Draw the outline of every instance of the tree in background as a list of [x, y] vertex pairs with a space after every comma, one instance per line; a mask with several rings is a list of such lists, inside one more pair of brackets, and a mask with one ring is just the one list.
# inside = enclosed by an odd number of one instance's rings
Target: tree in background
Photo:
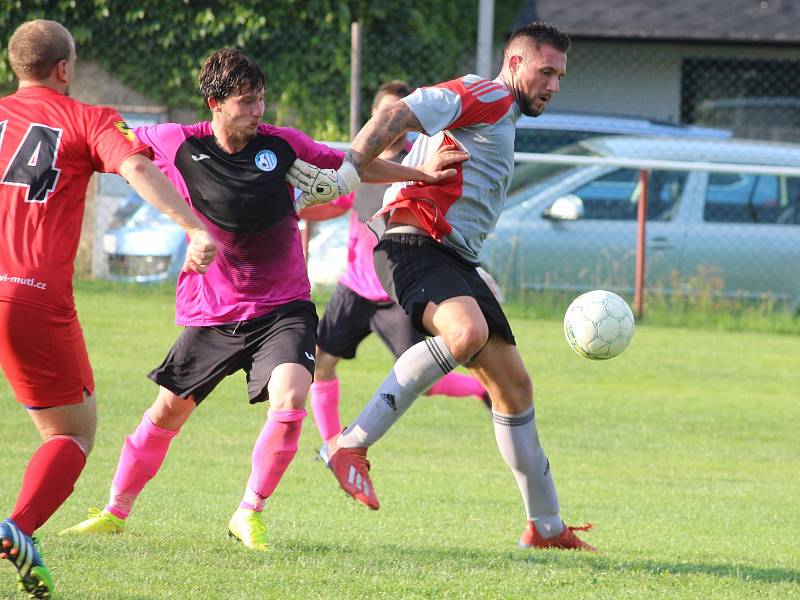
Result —
[[[210, 1], [206, 2], [141, 0], [135, 4], [120, 0], [0, 0], [0, 32], [3, 42], [0, 52], [0, 84], [8, 86], [14, 82], [7, 62], [6, 41], [21, 22], [39, 17], [60, 21], [71, 30], [82, 58], [96, 61], [130, 87], [169, 107], [195, 107], [200, 115], [206, 114], [196, 90], [197, 75], [204, 59], [214, 49], [225, 46], [239, 47], [260, 62], [267, 75], [268, 121], [299, 127], [318, 138], [347, 139], [349, 118], [350, 24], [357, 19], [362, 24], [362, 91], [365, 118], [368, 114], [371, 95], [383, 80], [401, 78], [417, 85], [434, 83], [473, 69], [478, 1], [458, 3], [447, 0], [356, 0]], [[498, 32], [507, 29], [510, 21], [521, 2], [517, 0], [497, 0]]]

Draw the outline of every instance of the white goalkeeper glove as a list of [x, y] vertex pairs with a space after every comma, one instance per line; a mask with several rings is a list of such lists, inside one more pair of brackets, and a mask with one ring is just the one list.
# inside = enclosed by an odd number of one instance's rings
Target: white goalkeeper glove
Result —
[[354, 190], [360, 182], [360, 178], [353, 164], [346, 160], [338, 170], [330, 169], [321, 169], [298, 158], [293, 163], [286, 176], [286, 182], [303, 192], [294, 201], [295, 210], [298, 212], [306, 207], [331, 201], [341, 196], [348, 194]]

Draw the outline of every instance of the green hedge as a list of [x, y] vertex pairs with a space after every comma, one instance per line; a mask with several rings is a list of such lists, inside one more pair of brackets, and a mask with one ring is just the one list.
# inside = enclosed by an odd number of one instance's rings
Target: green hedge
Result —
[[[346, 139], [349, 120], [350, 23], [359, 19], [363, 28], [363, 104], [366, 116], [374, 89], [385, 79], [404, 78], [417, 85], [436, 82], [473, 69], [478, 1], [457, 3], [446, 0], [405, 1], [391, 0], [343, 0], [221, 1], [201, 2], [144, 0], [134, 3], [111, 0], [0, 0], [0, 32], [6, 41], [19, 24], [31, 18], [48, 18], [61, 22], [74, 33], [80, 58], [98, 61], [128, 85], [168, 107], [195, 107], [201, 115], [205, 110], [196, 91], [196, 76], [205, 57], [220, 46], [239, 47], [259, 61], [268, 76], [268, 120], [297, 126], [318, 137]], [[499, 37], [520, 4], [518, 0], [497, 2]], [[0, 55], [0, 84], [8, 87], [13, 83], [4, 42]]]

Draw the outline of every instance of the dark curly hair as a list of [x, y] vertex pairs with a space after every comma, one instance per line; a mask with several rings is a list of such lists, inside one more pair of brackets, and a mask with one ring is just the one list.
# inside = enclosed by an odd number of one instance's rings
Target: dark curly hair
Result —
[[265, 75], [257, 63], [238, 49], [223, 48], [216, 51], [207, 58], [199, 74], [199, 91], [206, 104], [211, 97], [221, 101], [234, 94], [244, 94], [265, 89]]

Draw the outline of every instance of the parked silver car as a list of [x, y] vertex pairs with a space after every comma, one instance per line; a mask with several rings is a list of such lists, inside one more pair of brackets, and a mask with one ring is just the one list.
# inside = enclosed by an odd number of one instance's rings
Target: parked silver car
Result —
[[[800, 145], [750, 141], [613, 136], [585, 140], [561, 152], [568, 154], [684, 161], [720, 162], [742, 164], [741, 173], [652, 170], [648, 185], [648, 216], [646, 242], [646, 288], [669, 294], [677, 292], [748, 298], [770, 297], [789, 301], [796, 311], [800, 304], [800, 178], [777, 175], [756, 175], [748, 170], [748, 164], [800, 168]], [[509, 198], [495, 231], [486, 242], [483, 259], [490, 272], [507, 289], [556, 289], [578, 291], [601, 287], [630, 295], [634, 284], [637, 206], [640, 190], [638, 169], [607, 166], [523, 165], [534, 171], [548, 170], [546, 178], [532, 177], [530, 185], [521, 185]]]
[[[177, 279], [183, 264], [187, 243], [184, 231], [174, 222], [133, 192], [126, 199], [116, 212], [103, 239], [103, 248], [108, 264], [109, 278], [120, 281], [153, 282]], [[334, 285], [346, 265], [347, 251], [348, 218], [344, 217], [314, 225], [309, 243], [309, 279], [313, 285]]]
[[729, 138], [733, 135], [729, 129], [680, 124], [638, 116], [576, 111], [549, 111], [537, 117], [523, 116], [516, 123], [515, 151], [543, 153], [552, 151], [565, 146], [571, 145], [588, 138], [607, 135], [695, 137], [722, 139]]

